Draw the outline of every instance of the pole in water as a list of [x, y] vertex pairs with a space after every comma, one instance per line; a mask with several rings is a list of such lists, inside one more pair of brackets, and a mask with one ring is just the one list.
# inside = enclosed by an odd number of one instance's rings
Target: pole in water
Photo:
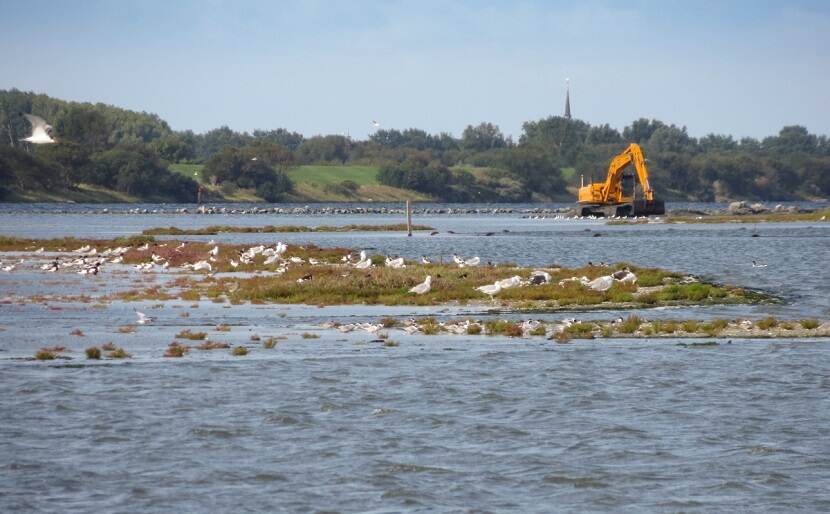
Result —
[[407, 236], [410, 237], [412, 236], [411, 215], [411, 205], [409, 200], [406, 200], [406, 216], [407, 232]]

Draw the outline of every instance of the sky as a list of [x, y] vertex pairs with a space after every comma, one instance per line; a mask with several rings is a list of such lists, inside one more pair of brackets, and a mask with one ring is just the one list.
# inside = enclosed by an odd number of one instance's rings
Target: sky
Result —
[[518, 139], [524, 122], [564, 113], [565, 79], [569, 78], [573, 117], [621, 129], [642, 116], [686, 127], [695, 138], [710, 133], [759, 138], [777, 133], [782, 126], [799, 124], [818, 134], [830, 134], [830, 0], [564, 1], [360, 1], [78, 0], [25, 2], [0, 0], [0, 89], [19, 88], [69, 100], [99, 102], [160, 114], [175, 129], [202, 132], [224, 125], [241, 132], [282, 127], [305, 134], [347, 134], [360, 140], [373, 132], [372, 119], [385, 128], [416, 128], [459, 135], [468, 124], [496, 123], [504, 133]]

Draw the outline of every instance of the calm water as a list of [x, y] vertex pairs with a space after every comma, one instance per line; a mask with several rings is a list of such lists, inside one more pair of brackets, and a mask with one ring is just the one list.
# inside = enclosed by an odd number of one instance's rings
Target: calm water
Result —
[[[170, 302], [158, 308], [140, 307], [158, 319], [130, 335], [115, 330], [135, 320], [134, 304], [0, 304], [0, 379], [5, 391], [0, 401], [0, 512], [452, 512], [718, 511], [765, 512], [830, 510], [830, 344], [825, 341], [797, 340], [723, 341], [715, 347], [686, 348], [669, 341], [609, 340], [556, 345], [545, 340], [391, 335], [401, 346], [386, 349], [364, 333], [341, 334], [319, 328], [324, 320], [375, 320], [381, 316], [484, 314], [462, 310], [368, 307], [243, 306], [230, 308], [210, 303]], [[220, 241], [306, 242], [372, 249], [381, 253], [448, 258], [452, 253], [531, 265], [625, 261], [692, 272], [717, 281], [764, 289], [784, 298], [782, 305], [642, 311], [644, 317], [776, 316], [789, 318], [830, 316], [828, 255], [830, 226], [823, 224], [606, 226], [598, 222], [540, 220], [478, 215], [417, 218], [442, 232], [436, 236], [369, 233], [232, 235], [213, 236]], [[0, 215], [0, 234], [48, 237], [63, 235], [114, 237], [157, 226], [378, 223], [399, 221], [391, 217], [344, 216], [340, 217], [44, 214], [5, 206]], [[92, 281], [73, 275], [49, 276], [25, 269], [0, 276], [0, 297], [71, 291], [96, 295], [129, 279], [106, 274]], [[180, 360], [162, 359], [163, 350], [181, 328], [209, 331], [211, 339], [252, 347], [247, 358], [229, 358], [227, 351], [195, 352]], [[82, 348], [109, 341], [126, 348], [135, 357], [127, 362], [86, 362]], [[21, 360], [48, 343], [70, 346], [73, 360], [44, 363]], [[249, 338], [252, 334], [285, 336], [274, 350], [266, 351]], [[215, 333], [216, 323], [229, 323], [231, 332]], [[766, 269], [751, 268], [752, 258], [769, 263]], [[319, 339], [302, 339], [305, 330], [321, 335]], [[567, 317], [609, 316], [575, 312]], [[534, 316], [554, 321], [566, 314]], [[85, 337], [66, 335], [77, 327]]]

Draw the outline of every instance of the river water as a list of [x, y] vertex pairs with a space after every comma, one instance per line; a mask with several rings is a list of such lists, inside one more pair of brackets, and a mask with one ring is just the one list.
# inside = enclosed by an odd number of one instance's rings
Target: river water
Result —
[[[19, 303], [14, 298], [52, 292], [100, 294], [128, 279], [104, 273], [92, 281], [74, 274], [55, 277], [26, 269], [0, 274], [0, 298], [13, 298], [0, 306], [0, 450], [0, 512], [451, 512], [722, 511], [763, 512], [830, 511], [830, 346], [826, 340], [735, 340], [714, 346], [688, 347], [671, 340], [601, 340], [558, 345], [541, 338], [520, 339], [460, 336], [409, 336], [394, 330], [397, 347], [384, 347], [367, 334], [320, 329], [322, 322], [376, 320], [381, 316], [488, 315], [470, 308], [233, 306], [203, 302], [167, 302], [162, 305]], [[527, 265], [625, 261], [694, 273], [711, 280], [765, 290], [782, 298], [782, 304], [638, 311], [645, 318], [764, 317], [830, 317], [829, 225], [820, 223], [608, 226], [599, 221], [527, 219], [518, 215], [420, 216], [413, 221], [436, 228], [438, 236], [364, 233], [227, 234], [203, 238], [226, 242], [311, 242], [414, 257], [449, 258], [453, 253]], [[115, 237], [159, 226], [382, 223], [399, 222], [394, 216], [343, 216], [118, 214], [60, 214], [7, 205], [0, 212], [0, 234], [33, 237]], [[184, 359], [163, 359], [163, 349], [182, 328], [209, 331], [211, 339], [250, 346], [249, 356], [232, 359], [226, 351], [192, 352]], [[82, 348], [111, 341], [134, 355], [127, 361], [85, 361]], [[72, 361], [27, 361], [38, 347], [56, 344], [70, 346]], [[157, 318], [129, 335], [116, 330], [135, 320], [135, 307]], [[608, 317], [607, 312], [533, 315], [541, 319]], [[250, 341], [253, 335], [284, 337], [272, 351]], [[218, 322], [230, 325], [230, 332], [215, 332]], [[767, 268], [752, 268], [752, 258], [769, 264]], [[85, 336], [67, 335], [80, 328]]]

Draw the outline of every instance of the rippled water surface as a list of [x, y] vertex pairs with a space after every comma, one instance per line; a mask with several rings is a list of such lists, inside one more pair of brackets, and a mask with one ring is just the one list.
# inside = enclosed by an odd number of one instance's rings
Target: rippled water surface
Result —
[[[602, 340], [559, 345], [541, 338], [393, 335], [399, 346], [387, 348], [364, 333], [343, 334], [320, 328], [321, 322], [464, 313], [485, 316], [465, 308], [244, 306], [181, 302], [139, 306], [157, 319], [127, 335], [115, 330], [135, 320], [134, 304], [20, 304], [0, 303], [0, 435], [0, 512], [299, 512], [502, 511], [817, 512], [830, 510], [830, 346], [826, 340], [723, 340], [714, 346], [681, 346], [672, 340]], [[607, 226], [597, 221], [532, 220], [517, 216], [442, 216], [415, 219], [440, 231], [437, 236], [378, 233], [225, 234], [211, 238], [226, 242], [302, 242], [372, 249], [378, 253], [449, 258], [452, 253], [531, 265], [626, 261], [695, 273], [713, 280], [766, 290], [783, 298], [779, 305], [640, 311], [643, 317], [828, 317], [830, 227], [824, 224], [676, 225]], [[8, 209], [0, 213], [0, 234], [52, 237], [65, 235], [113, 237], [156, 226], [383, 223], [399, 220], [378, 215], [341, 217], [45, 214]], [[53, 278], [27, 270], [0, 275], [0, 297], [29, 295], [57, 289], [98, 294], [123, 279], [104, 273], [92, 282], [76, 275]], [[195, 352], [180, 361], [162, 358], [163, 349], [180, 329], [211, 330], [211, 337], [253, 348], [246, 358], [232, 358], [225, 352]], [[86, 362], [82, 348], [109, 341], [129, 349], [133, 360]], [[22, 360], [47, 343], [69, 345], [73, 360], [45, 362]], [[269, 352], [249, 340], [252, 334], [285, 337]], [[217, 335], [211, 328], [226, 322], [232, 331]], [[752, 258], [769, 263], [767, 269], [752, 268]], [[575, 312], [568, 316], [591, 317], [602, 314]], [[84, 336], [67, 336], [72, 329], [83, 329]], [[559, 320], [563, 313], [537, 316]], [[302, 339], [307, 330], [320, 339]]]

